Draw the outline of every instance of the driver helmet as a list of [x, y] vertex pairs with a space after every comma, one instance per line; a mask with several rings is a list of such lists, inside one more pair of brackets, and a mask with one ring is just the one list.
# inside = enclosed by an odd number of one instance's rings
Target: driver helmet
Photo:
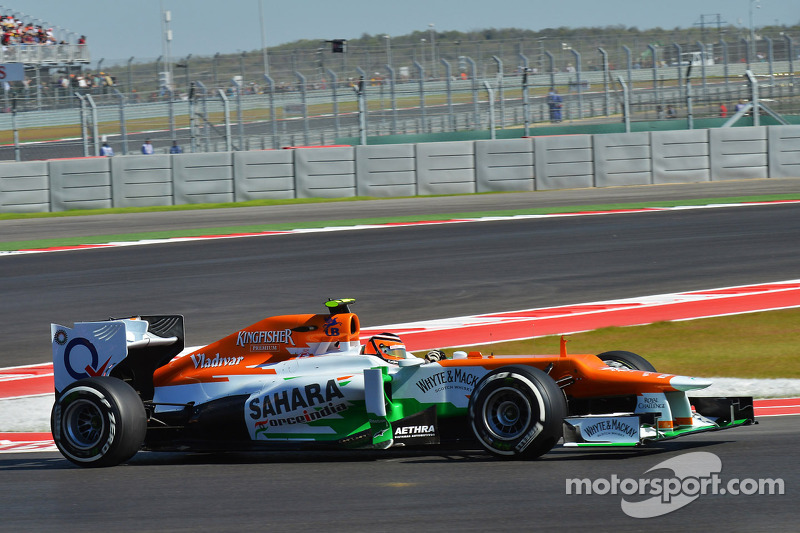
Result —
[[375, 355], [388, 362], [393, 364], [397, 364], [399, 360], [406, 359], [407, 355], [405, 346], [399, 336], [392, 333], [385, 332], [372, 336], [362, 348], [362, 354]]

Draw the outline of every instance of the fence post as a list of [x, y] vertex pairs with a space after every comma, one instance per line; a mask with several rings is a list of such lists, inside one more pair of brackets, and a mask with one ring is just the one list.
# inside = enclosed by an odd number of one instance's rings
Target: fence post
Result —
[[765, 35], [763, 38], [767, 43], [768, 47], [767, 53], [770, 82], [770, 96], [774, 95], [773, 94], [774, 88], [774, 79], [773, 56], [773, 40]]
[[[13, 93], [11, 106], [12, 112], [12, 126], [14, 147], [15, 161], [21, 161], [21, 153], [19, 141], [19, 134], [17, 126], [17, 114], [16, 110], [17, 104], [17, 95]], [[88, 147], [86, 146], [85, 135], [85, 126], [81, 128], [84, 133], [84, 152], [86, 156], [88, 152]], [[81, 112], [81, 117], [82, 125], [84, 124], [83, 119], [83, 101], [81, 100], [82, 105]], [[75, 96], [78, 96], [77, 92]]]
[[657, 50], [656, 46], [652, 44], [648, 44], [648, 48], [650, 49], [652, 57], [653, 79], [654, 103], [658, 103], [658, 65]]
[[471, 71], [471, 77], [473, 98], [474, 116], [474, 121], [473, 130], [480, 130], [480, 121], [478, 95], [477, 73], [476, 64], [474, 60], [471, 57], [465, 56], [465, 60], [469, 63]]
[[522, 63], [522, 67], [523, 71], [522, 76], [522, 93], [523, 111], [524, 133], [526, 137], [530, 135], [530, 109], [528, 83], [528, 76], [530, 71], [528, 58], [520, 52], [518, 55]]
[[617, 80], [622, 89], [623, 95], [623, 116], [625, 127], [625, 132], [630, 134], [630, 101], [629, 96], [628, 87], [620, 75]]
[[494, 100], [494, 93], [488, 81], [483, 82], [488, 94], [489, 112], [489, 117], [490, 139], [495, 141], [496, 135], [495, 131], [496, 127], [495, 121]]
[[361, 76], [357, 85], [353, 87], [355, 93], [357, 98], [358, 107], [359, 129], [359, 137], [361, 145], [367, 145], [366, 117], [365, 119], [366, 111], [365, 86], [365, 80], [364, 76]]
[[608, 53], [601, 47], [597, 47], [602, 57], [603, 69], [604, 102], [604, 106], [605, 116], [610, 116], [610, 103], [609, 86], [608, 82], [609, 78], [609, 70]]
[[455, 131], [456, 129], [455, 118], [453, 110], [452, 91], [452, 74], [451, 65], [444, 58], [440, 58], [440, 61], [445, 67], [447, 101], [450, 131]]
[[721, 38], [719, 42], [723, 52], [722, 56], [724, 65], [725, 91], [727, 96], [729, 93], [729, 80], [728, 82], [729, 74], [729, 66], [728, 47], [726, 42]]
[[209, 152], [210, 141], [209, 134], [210, 136], [208, 119], [207, 106], [208, 91], [205, 85], [200, 81], [196, 81], [197, 86], [199, 86], [203, 93], [203, 99], [202, 103], [203, 109], [203, 129], [204, 145], [203, 147], [205, 152]]
[[758, 86], [758, 81], [749, 69], [745, 72], [750, 85], [752, 106], [753, 126], [757, 128], [760, 124], [760, 110]]
[[[88, 133], [86, 125], [86, 105], [84, 96], [78, 92], [75, 92], [74, 95], [79, 99], [80, 103], [80, 112], [81, 130], [83, 149], [83, 157], [89, 157], [88, 140]], [[16, 106], [16, 102], [14, 100], [14, 107]]]
[[397, 109], [395, 88], [396, 80], [395, 71], [388, 62], [385, 66], [389, 74], [390, 86], [390, 96], [392, 116], [392, 121], [391, 134], [397, 134]]
[[632, 85], [632, 62], [631, 51], [628, 46], [623, 45], [622, 47], [626, 54], [626, 63], [627, 73], [628, 85]]
[[189, 117], [190, 146], [190, 153], [196, 153], [196, 142], [195, 129], [196, 125], [195, 120], [194, 106], [195, 90], [195, 83], [190, 81], [188, 97]]
[[91, 107], [92, 125], [92, 129], [93, 141], [95, 156], [100, 156], [100, 151], [99, 136], [97, 120], [97, 110], [96, 105], [91, 95], [87, 94], [85, 97], [87, 101]]
[[793, 40], [790, 35], [786, 34], [785, 33], [784, 38], [786, 42], [787, 54], [791, 85], [792, 83], [792, 92], [794, 92], [794, 78], [793, 55]]
[[579, 52], [573, 49], [571, 51], [575, 57], [576, 63], [576, 78], [578, 90], [578, 118], [581, 119], [583, 118], [583, 100], [582, 93], [581, 72], [582, 68], [581, 61], [581, 56]]
[[424, 78], [425, 74], [424, 67], [418, 62], [415, 60], [412, 62], [417, 69], [419, 77], [418, 86], [419, 84], [419, 101], [423, 131], [425, 130], [426, 120], [425, 100], [424, 89]]
[[500, 103], [500, 128], [504, 130], [504, 125], [505, 107], [504, 103], [503, 80], [503, 63], [501, 59], [497, 56], [493, 55], [492, 59], [496, 62], [498, 71], [497, 73], [498, 95]]
[[228, 100], [224, 93], [223, 89], [217, 89], [219, 96], [223, 102], [225, 129], [226, 151], [229, 152], [233, 151], [231, 135], [230, 113], [229, 104]]
[[553, 55], [549, 50], [545, 50], [545, 54], [548, 58], [549, 62], [550, 82], [550, 89], [551, 91], [555, 89], [555, 59]]
[[164, 87], [164, 91], [165, 90], [169, 99], [168, 102], [168, 109], [169, 119], [170, 135], [172, 141], [176, 139], [175, 127], [174, 104], [174, 92], [171, 87]]
[[273, 79], [265, 73], [264, 78], [269, 87], [269, 99], [270, 115], [272, 138], [272, 145], [273, 149], [279, 148], [278, 130], [277, 119], [275, 108], [275, 87]]
[[329, 68], [325, 70], [331, 76], [331, 80], [332, 100], [333, 104], [334, 126], [335, 136], [339, 138], [340, 132], [340, 120], [338, 106], [338, 97], [337, 93], [338, 85], [338, 77], [334, 71]]
[[[682, 54], [682, 50], [681, 46], [677, 43], [673, 43], [673, 47], [675, 48], [677, 57], [677, 76], [678, 98], [680, 99], [682, 95], [682, 71], [681, 73], [682, 65], [682, 60], [681, 58]], [[691, 66], [691, 61], [689, 61], [689, 65]]]
[[363, 100], [363, 134], [364, 144], [366, 144], [366, 140], [368, 124], [368, 111], [366, 93], [366, 80], [368, 79], [365, 71], [360, 67], [356, 67], [356, 71], [357, 71], [361, 79], [360, 88], [360, 95]]
[[122, 139], [122, 155], [128, 155], [128, 142], [126, 125], [125, 110], [126, 97], [118, 90], [114, 87], [111, 87], [119, 100], [120, 131]]
[[700, 51], [701, 61], [701, 71], [703, 98], [708, 99], [707, 88], [707, 83], [706, 66], [707, 58], [705, 44], [700, 41], [696, 41]]
[[307, 112], [307, 88], [306, 79], [300, 71], [295, 71], [295, 75], [300, 83], [301, 100], [301, 104], [303, 108], [303, 123], [304, 141], [304, 145], [308, 146], [310, 144], [309, 137], [308, 110]]

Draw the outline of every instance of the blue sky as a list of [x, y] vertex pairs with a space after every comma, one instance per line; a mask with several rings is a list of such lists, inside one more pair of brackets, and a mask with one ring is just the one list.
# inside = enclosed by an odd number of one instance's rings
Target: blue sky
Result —
[[127, 1], [107, 0], [103, 3], [92, 0], [4, 0], [0, 5], [87, 36], [93, 60], [103, 58], [107, 61], [154, 58], [162, 54], [161, 8], [171, 10], [172, 57], [181, 57], [191, 53], [196, 57], [261, 49], [261, 31], [259, 21], [259, 1], [262, 5], [267, 47], [302, 39], [358, 38], [362, 33], [401, 35], [417, 30], [426, 30], [431, 22], [440, 30], [463, 30], [516, 27], [538, 30], [549, 27], [607, 26], [619, 24], [641, 28], [689, 27], [700, 21], [702, 15], [720, 14], [724, 22], [749, 27], [751, 4], [755, 27], [777, 23], [800, 24], [800, 0], [672, 0], [668, 2], [648, 0], [505, 0], [492, 2], [487, 0], [403, 0], [399, 1], [329, 0], [229, 0], [225, 2], [210, 0], [145, 0]]

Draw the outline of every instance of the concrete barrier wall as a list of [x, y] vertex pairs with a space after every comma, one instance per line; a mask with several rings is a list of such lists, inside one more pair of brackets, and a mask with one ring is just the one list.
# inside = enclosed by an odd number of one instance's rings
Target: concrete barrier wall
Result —
[[475, 143], [471, 141], [416, 144], [417, 177], [418, 195], [463, 194], [476, 193], [475, 174]]
[[234, 202], [233, 185], [233, 172], [232, 153], [224, 152], [220, 153], [204, 153], [172, 155], [172, 167], [175, 204], [213, 203]]
[[627, 185], [644, 185], [651, 184], [653, 179], [651, 141], [649, 132], [598, 135], [594, 136], [594, 155], [595, 187]]
[[540, 137], [534, 138], [535, 154], [536, 189], [540, 190], [594, 187], [594, 169], [592, 143], [592, 135], [570, 135], [568, 136]]
[[483, 141], [475, 141], [475, 163], [477, 192], [511, 191], [535, 191], [535, 181], [533, 139], [511, 139], [509, 140]]
[[415, 149], [414, 144], [398, 144], [396, 145], [383, 145], [359, 146], [356, 150], [356, 172], [357, 196], [386, 197], [416, 196], [417, 190]]
[[505, 191], [518, 191], [673, 183], [688, 183], [730, 179], [800, 177], [800, 125], [701, 130], [640, 132], [627, 134], [577, 135], [489, 141], [472, 141], [242, 152], [165, 155], [140, 155], [17, 163], [0, 163], [0, 212], [36, 212], [117, 207], [161, 206], [176, 204], [234, 202], [260, 199], [337, 198], [360, 196], [389, 197]]
[[772, 126], [768, 127], [768, 142], [769, 178], [777, 178], [796, 177], [800, 176], [800, 126], [793, 125], [791, 126]]
[[109, 158], [97, 158], [54, 160], [49, 162], [50, 180], [50, 192], [51, 210], [56, 211], [61, 211], [81, 209], [99, 209], [112, 207], [110, 164]]
[[47, 162], [23, 162], [25, 163], [5, 164], [0, 165], [0, 212], [15, 213], [50, 212], [50, 200], [49, 167]]
[[172, 172], [172, 156], [166, 155], [149, 155], [149, 156], [115, 157], [110, 159], [113, 207], [121, 207], [166, 206], [174, 204]]
[[355, 171], [355, 149], [351, 147], [332, 147], [330, 148], [302, 149], [291, 150], [294, 156], [297, 198], [341, 198], [352, 197], [356, 195]]
[[767, 135], [767, 127], [752, 127], [740, 132], [743, 128], [724, 128], [708, 130], [712, 180], [763, 178], [768, 178]]
[[233, 157], [233, 170], [235, 190], [235, 202], [263, 199], [291, 199], [295, 197], [294, 158], [293, 152], [288, 150], [266, 150], [262, 151], [234, 152]]
[[685, 131], [671, 131], [651, 132], [652, 168], [654, 184], [681, 183], [688, 183], [710, 181], [711, 177], [708, 135], [708, 130], [687, 130]]

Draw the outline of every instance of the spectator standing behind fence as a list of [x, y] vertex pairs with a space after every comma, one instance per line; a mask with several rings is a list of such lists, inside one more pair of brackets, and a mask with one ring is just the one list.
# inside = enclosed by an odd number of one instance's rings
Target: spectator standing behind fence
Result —
[[720, 103], [719, 106], [719, 115], [722, 119], [723, 118], [727, 117], [728, 111], [726, 106], [724, 103]]
[[562, 118], [562, 98], [554, 87], [548, 95], [548, 100], [550, 112], [550, 120], [554, 123], [561, 122]]
[[151, 140], [147, 139], [142, 146], [141, 149], [142, 154], [149, 155], [154, 153], [154, 148], [152, 145]]
[[114, 155], [114, 154], [113, 150], [107, 142], [104, 142], [100, 149], [100, 155], [110, 157]]
[[672, 105], [668, 105], [667, 108], [666, 113], [667, 119], [673, 119], [677, 118], [677, 113], [675, 109]]
[[183, 153], [183, 151], [181, 147], [177, 144], [177, 141], [173, 141], [172, 145], [169, 152], [171, 154], [179, 154]]

